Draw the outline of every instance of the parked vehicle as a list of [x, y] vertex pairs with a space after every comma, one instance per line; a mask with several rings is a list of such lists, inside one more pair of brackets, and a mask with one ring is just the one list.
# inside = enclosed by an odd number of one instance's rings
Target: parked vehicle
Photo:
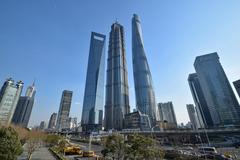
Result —
[[95, 155], [94, 151], [84, 151], [83, 154], [84, 157], [94, 157]]
[[209, 154], [207, 153], [213, 154], [217, 154], [217, 151], [215, 147], [200, 147], [199, 146], [198, 151], [203, 154]]
[[64, 153], [67, 155], [76, 155], [83, 156], [83, 153], [81, 149], [79, 148], [81, 147], [72, 146], [68, 146], [64, 148]]

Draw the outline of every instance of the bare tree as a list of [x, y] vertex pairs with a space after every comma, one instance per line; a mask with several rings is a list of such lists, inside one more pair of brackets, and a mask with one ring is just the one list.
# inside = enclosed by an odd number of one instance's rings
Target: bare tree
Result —
[[40, 148], [42, 142], [44, 137], [44, 134], [40, 132], [36, 131], [31, 131], [30, 133], [29, 131], [28, 137], [26, 143], [27, 154], [28, 153], [27, 159], [30, 160], [33, 153], [35, 151], [39, 148]]

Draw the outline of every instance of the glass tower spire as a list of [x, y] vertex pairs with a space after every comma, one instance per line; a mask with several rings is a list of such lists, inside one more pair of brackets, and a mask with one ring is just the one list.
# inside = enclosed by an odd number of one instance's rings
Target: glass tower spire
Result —
[[134, 14], [132, 20], [132, 52], [133, 68], [133, 72], [135, 88], [135, 92], [137, 109], [141, 111], [141, 113], [143, 113], [148, 115], [152, 124], [156, 121], [156, 111], [155, 94], [153, 88], [152, 78], [149, 67], [144, 49], [144, 46], [141, 27], [140, 19], [139, 19], [138, 15]]

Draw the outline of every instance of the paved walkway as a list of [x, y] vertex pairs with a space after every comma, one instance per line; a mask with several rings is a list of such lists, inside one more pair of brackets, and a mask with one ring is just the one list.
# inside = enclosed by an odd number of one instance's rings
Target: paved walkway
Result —
[[[31, 160], [56, 160], [56, 159], [48, 149], [49, 148], [43, 147], [42, 147], [38, 149], [32, 154], [32, 156]], [[18, 160], [26, 160], [27, 156], [27, 152], [25, 150], [22, 155], [18, 157]]]

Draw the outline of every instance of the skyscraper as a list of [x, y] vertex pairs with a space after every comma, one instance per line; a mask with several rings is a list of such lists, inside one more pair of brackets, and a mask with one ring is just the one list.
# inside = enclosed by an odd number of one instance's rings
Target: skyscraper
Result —
[[48, 126], [48, 129], [55, 129], [56, 125], [56, 123], [57, 113], [53, 113], [50, 118]]
[[188, 104], [186, 105], [189, 117], [192, 125], [192, 129], [194, 130], [198, 130], [196, 129], [201, 128], [199, 119], [198, 118], [196, 110], [193, 104]]
[[126, 55], [124, 37], [124, 29], [122, 25], [121, 25], [117, 22], [115, 22], [111, 27], [111, 31], [110, 33], [108, 53], [107, 68], [107, 77], [106, 90], [105, 113], [105, 129], [107, 130], [112, 129], [121, 130], [123, 127], [123, 121], [125, 114], [129, 113], [130, 109], [129, 102], [128, 79], [127, 74], [127, 68]]
[[88, 65], [86, 81], [84, 99], [83, 104], [82, 119], [81, 124], [83, 128], [83, 130], [87, 131], [92, 130], [97, 130], [101, 129], [102, 125], [103, 113], [103, 109], [104, 101], [103, 103], [104, 90], [105, 62], [105, 37], [107, 36], [98, 33], [92, 32], [91, 35], [90, 50], [89, 52]]
[[240, 98], [240, 79], [238, 80], [233, 82], [235, 88]]
[[4, 124], [8, 124], [11, 123], [12, 119], [14, 113], [20, 96], [22, 91], [23, 86], [23, 82], [21, 81], [17, 82], [17, 83], [15, 86], [13, 79], [9, 78], [10, 79], [7, 79], [1, 89], [0, 94], [0, 123]]
[[207, 103], [204, 96], [202, 89], [200, 85], [198, 75], [195, 73], [191, 73], [193, 74], [189, 74], [188, 79], [189, 86], [192, 94], [193, 99], [197, 109], [199, 112], [199, 118], [203, 120], [204, 126], [202, 127], [209, 127], [213, 126], [213, 123], [209, 109], [207, 105]]
[[61, 102], [60, 104], [57, 120], [56, 127], [60, 132], [63, 129], [68, 129], [69, 127], [69, 114], [71, 105], [72, 97], [73, 92], [72, 91], [64, 90], [62, 94]]
[[137, 108], [142, 112], [140, 113], [146, 114], [149, 116], [151, 123], [155, 123], [156, 119], [156, 111], [155, 94], [153, 88], [152, 78], [146, 55], [145, 53], [143, 40], [141, 26], [139, 17], [135, 14], [134, 13], [132, 20], [132, 54], [133, 70], [135, 89], [136, 102]]
[[28, 125], [32, 110], [34, 103], [35, 92], [36, 93], [34, 82], [32, 85], [27, 88], [25, 96], [21, 96], [19, 100], [15, 111], [12, 120], [12, 122], [18, 125], [20, 125], [24, 127], [27, 127]]
[[43, 131], [45, 129], [46, 125], [45, 121], [41, 121], [39, 126], [39, 130]]
[[214, 53], [208, 54], [196, 57], [194, 64], [195, 69], [199, 79], [200, 85], [202, 89], [206, 102], [210, 112], [213, 123], [216, 126], [239, 124], [240, 120], [239, 115], [239, 105], [237, 100], [232, 89], [225, 73], [219, 61], [218, 53]]
[[164, 103], [158, 103], [158, 109], [159, 113], [160, 121], [167, 121], [167, 122], [172, 124], [176, 126], [174, 127], [177, 127], [177, 122], [173, 106], [172, 102], [168, 102]]

